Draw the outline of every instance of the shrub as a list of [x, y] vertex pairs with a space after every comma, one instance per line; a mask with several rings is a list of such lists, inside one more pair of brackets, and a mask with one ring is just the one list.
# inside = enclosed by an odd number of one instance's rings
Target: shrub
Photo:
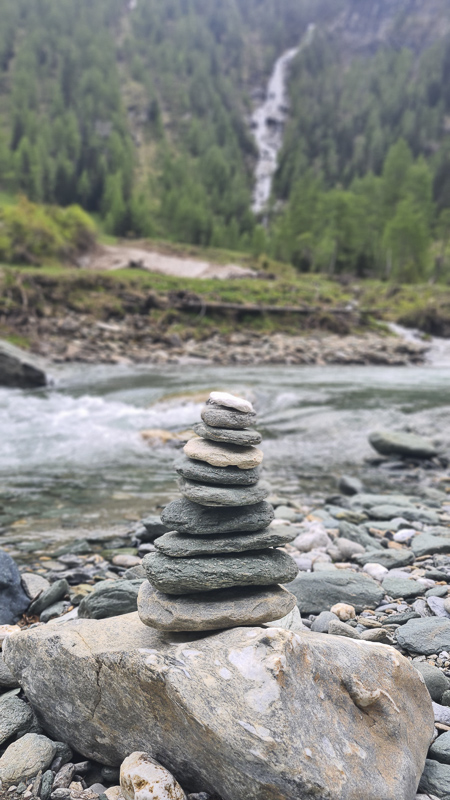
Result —
[[21, 198], [17, 204], [0, 208], [0, 260], [10, 263], [40, 264], [43, 258], [55, 258], [73, 260], [79, 255], [89, 249], [95, 243], [95, 226], [89, 216], [78, 206], [63, 208], [33, 204], [25, 198]]

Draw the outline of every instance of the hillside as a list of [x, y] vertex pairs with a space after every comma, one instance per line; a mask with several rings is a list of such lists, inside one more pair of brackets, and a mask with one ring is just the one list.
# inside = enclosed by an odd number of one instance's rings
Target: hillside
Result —
[[[334, 0], [140, 0], [130, 3], [123, 0], [0, 0], [0, 190], [23, 193], [34, 201], [65, 205], [76, 203], [100, 218], [105, 231], [120, 236], [151, 237], [268, 255], [294, 264], [301, 271], [349, 272], [406, 281], [431, 277], [441, 281], [449, 274], [450, 206], [450, 0]], [[290, 113], [266, 229], [249, 209], [257, 152], [248, 120], [276, 59], [288, 48], [297, 46], [312, 21], [316, 26], [312, 42], [294, 59], [289, 79]]]

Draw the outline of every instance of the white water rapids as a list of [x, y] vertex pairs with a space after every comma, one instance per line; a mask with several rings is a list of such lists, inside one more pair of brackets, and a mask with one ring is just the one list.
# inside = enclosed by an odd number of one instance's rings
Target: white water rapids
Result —
[[143, 429], [160, 428], [176, 431], [189, 428], [199, 420], [202, 403], [195, 394], [221, 388], [250, 397], [257, 407], [265, 457], [265, 475], [275, 491], [302, 496], [336, 491], [336, 477], [345, 472], [361, 475], [371, 488], [381, 487], [383, 480], [392, 482], [392, 475], [384, 475], [363, 462], [372, 455], [367, 436], [374, 429], [410, 429], [441, 442], [445, 452], [450, 452], [450, 360], [445, 367], [310, 367], [276, 366], [244, 368], [189, 365], [185, 367], [126, 367], [90, 365], [63, 365], [54, 370], [55, 386], [34, 392], [0, 389], [0, 526], [17, 525], [21, 540], [40, 536], [67, 529], [112, 527], [153, 512], [178, 494], [172, 462], [178, 451], [167, 445], [149, 446], [139, 434]]
[[314, 34], [315, 25], [311, 23], [299, 47], [293, 48], [284, 53], [276, 62], [269, 81], [264, 102], [254, 112], [252, 116], [252, 127], [258, 150], [259, 155], [255, 173], [255, 183], [252, 207], [255, 214], [260, 214], [265, 211], [271, 194], [273, 178], [278, 164], [278, 156], [283, 143], [283, 135], [285, 124], [288, 114], [288, 101], [287, 82], [289, 65], [298, 53], [311, 42]]

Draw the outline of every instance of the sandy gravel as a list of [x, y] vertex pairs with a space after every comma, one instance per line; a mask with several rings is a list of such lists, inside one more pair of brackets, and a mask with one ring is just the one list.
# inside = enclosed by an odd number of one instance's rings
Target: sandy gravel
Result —
[[250, 277], [257, 277], [253, 270], [232, 264], [224, 265], [213, 264], [208, 262], [171, 255], [167, 255], [135, 247], [129, 247], [125, 245], [99, 247], [96, 251], [83, 261], [82, 267], [95, 270], [116, 270], [128, 268], [131, 266], [149, 271], [176, 277], [185, 278], [209, 279], [214, 278], [224, 279]]

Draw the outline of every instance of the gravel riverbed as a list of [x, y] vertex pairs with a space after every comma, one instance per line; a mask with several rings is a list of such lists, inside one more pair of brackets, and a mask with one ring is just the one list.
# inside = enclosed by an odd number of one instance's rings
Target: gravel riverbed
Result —
[[35, 352], [57, 363], [68, 362], [128, 364], [176, 364], [191, 360], [223, 365], [290, 364], [296, 365], [333, 364], [375, 364], [397, 366], [423, 363], [429, 346], [420, 342], [372, 332], [342, 336], [318, 330], [297, 335], [283, 333], [263, 334], [252, 331], [226, 334], [217, 333], [202, 340], [190, 338], [188, 334], [166, 334], [149, 327], [141, 317], [130, 316], [119, 323], [96, 322], [82, 315], [73, 314], [60, 319], [52, 318], [39, 320], [31, 317], [17, 332], [29, 339]]
[[[413, 473], [428, 477], [413, 489], [396, 489], [395, 493], [376, 494], [365, 489], [356, 478], [343, 476], [335, 493], [312, 504], [302, 497], [280, 492], [268, 498], [275, 508], [274, 529], [289, 528], [294, 540], [284, 548], [296, 561], [300, 575], [288, 587], [296, 596], [305, 630], [389, 645], [407, 657], [421, 673], [434, 703], [435, 734], [419, 789], [425, 797], [450, 798], [450, 479], [445, 470], [445, 459], [390, 458], [380, 459], [380, 467], [403, 470], [406, 479]], [[9, 552], [13, 555], [20, 575], [14, 591], [22, 612], [18, 625], [0, 627], [1, 640], [20, 628], [51, 624], [61, 625], [77, 616], [98, 619], [128, 613], [136, 609], [137, 595], [144, 577], [140, 560], [154, 549], [153, 541], [165, 531], [156, 506], [149, 517], [127, 529], [93, 533], [53, 549], [42, 550], [35, 541], [27, 554], [17, 552], [13, 542], [4, 545], [0, 563], [0, 572], [11, 568]], [[49, 800], [92, 800], [119, 782], [117, 771], [85, 759], [68, 746], [53, 742], [32, 780], [20, 774], [23, 757], [17, 750], [17, 780], [4, 797]], [[0, 728], [0, 764], [23, 738], [31, 735], [45, 737], [25, 697], [0, 659], [0, 703], [5, 713]], [[5, 602], [4, 591], [0, 593], [0, 608]]]

